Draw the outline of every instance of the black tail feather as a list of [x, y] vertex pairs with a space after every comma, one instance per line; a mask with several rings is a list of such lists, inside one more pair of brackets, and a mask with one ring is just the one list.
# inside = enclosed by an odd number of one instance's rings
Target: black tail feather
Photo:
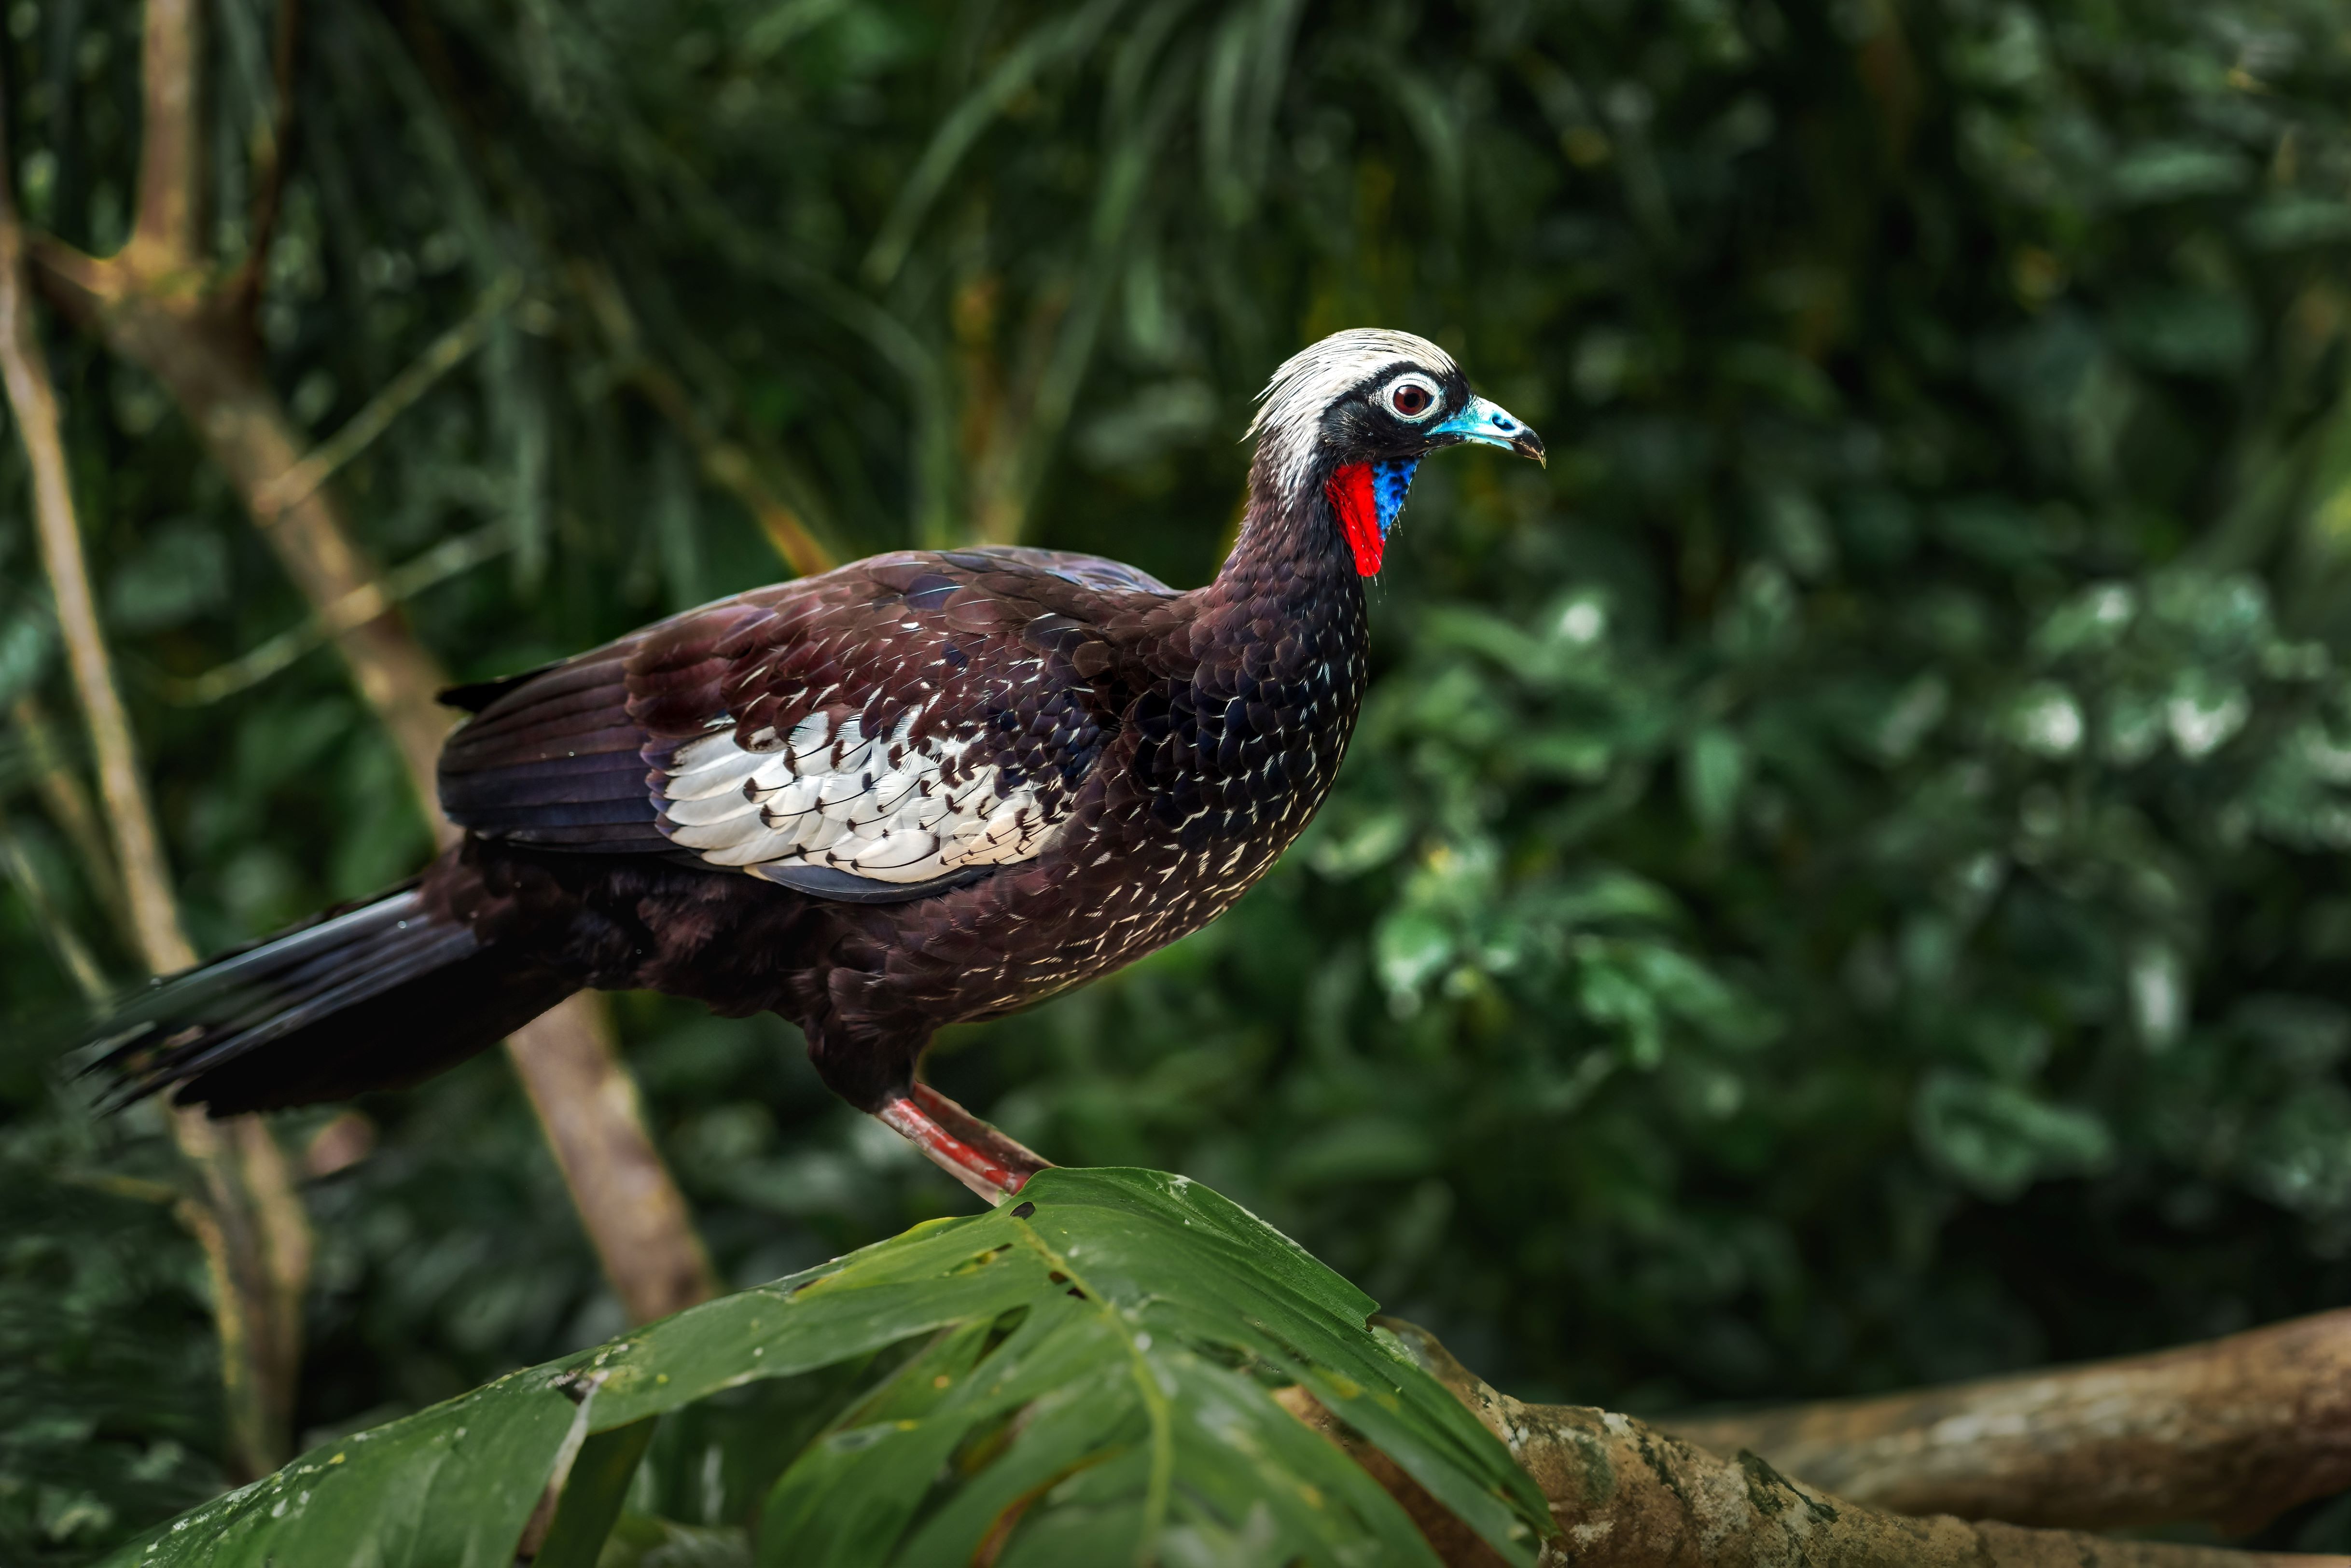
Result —
[[297, 1105], [419, 1082], [495, 1042], [577, 989], [577, 981], [513, 953], [481, 944], [468, 925], [432, 916], [413, 884], [155, 983], [120, 1010], [102, 1031], [109, 1050], [93, 1069], [114, 1075], [114, 1103], [125, 1104], [175, 1085], [174, 1103], [205, 1103], [215, 1115]]

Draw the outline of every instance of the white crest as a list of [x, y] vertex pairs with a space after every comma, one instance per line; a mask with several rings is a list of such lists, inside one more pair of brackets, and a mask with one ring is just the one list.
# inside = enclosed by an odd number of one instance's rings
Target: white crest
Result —
[[1258, 459], [1284, 498], [1292, 497], [1310, 476], [1315, 442], [1324, 411], [1340, 396], [1384, 370], [1405, 361], [1442, 379], [1456, 371], [1452, 358], [1436, 344], [1410, 333], [1377, 329], [1353, 329], [1332, 334], [1294, 355], [1276, 371], [1260, 398], [1260, 406], [1247, 433], [1259, 439]]

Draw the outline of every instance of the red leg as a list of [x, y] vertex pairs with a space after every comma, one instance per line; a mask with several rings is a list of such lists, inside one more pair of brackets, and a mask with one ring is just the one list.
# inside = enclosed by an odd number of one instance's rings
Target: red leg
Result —
[[877, 1118], [914, 1144], [930, 1160], [990, 1204], [999, 1204], [1020, 1190], [1029, 1176], [1050, 1164], [927, 1085], [915, 1083], [907, 1094], [893, 1097], [874, 1113]]
[[1039, 1170], [1050, 1167], [1051, 1163], [924, 1082], [916, 1081], [910, 1091], [917, 1105], [954, 1136], [996, 1159], [997, 1163], [1023, 1180]]

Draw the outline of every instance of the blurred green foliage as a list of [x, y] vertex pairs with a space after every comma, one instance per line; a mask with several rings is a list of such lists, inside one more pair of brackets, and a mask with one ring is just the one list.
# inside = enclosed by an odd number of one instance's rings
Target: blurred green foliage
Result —
[[[2211, 1335], [2351, 1294], [2351, 684], [2350, 37], [2332, 0], [1712, 0], [1307, 7], [1292, 0], [921, 5], [880, 0], [311, 0], [299, 35], [298, 141], [261, 318], [275, 382], [323, 439], [490, 292], [523, 280], [479, 352], [402, 413], [340, 479], [425, 641], [462, 676], [517, 670], [783, 570], [734, 496], [703, 477], [722, 440], [841, 554], [982, 535], [1105, 551], [1185, 583], [1212, 572], [1240, 494], [1248, 398], [1280, 358], [1329, 329], [1377, 322], [1435, 335], [1552, 446], [1548, 475], [1468, 454], [1428, 465], [1374, 598], [1380, 676], [1337, 795], [1301, 848], [1224, 922], [1112, 981], [942, 1044], [937, 1080], [1058, 1159], [1185, 1169], [1253, 1207], [1514, 1392], [1636, 1406], [1859, 1391]], [[327, 652], [205, 704], [227, 662], [300, 632], [307, 614], [153, 383], [65, 335], [56, 340], [81, 497], [193, 927], [217, 946], [404, 875], [428, 848], [393, 756]], [[0, 1338], [53, 1347], [0, 1389], [0, 1555], [71, 1562], [204, 1487], [209, 1391], [198, 1258], [158, 1207], [100, 1187], [170, 1167], [152, 1120], [99, 1125], [29, 1057], [0, 1082]], [[398, 1414], [620, 1326], [520, 1096], [493, 1059], [371, 1104], [376, 1152], [308, 1188], [322, 1242], [301, 1420], [313, 1434]], [[826, 1100], [784, 1028], [630, 998], [620, 1011], [659, 1133], [730, 1281], [766, 1281], [966, 1202], [882, 1131]], [[137, 6], [15, 0], [5, 15], [11, 172], [32, 220], [101, 251], [124, 235], [137, 121]], [[0, 758], [13, 891], [0, 894], [0, 967], [11, 1031], [76, 1013], [60, 935], [133, 974], [94, 882], [49, 814], [23, 708]], [[0, 466], [0, 697], [69, 719], [11, 449]], [[250, 132], [267, 116], [270, 5], [211, 5], [221, 245], [241, 247]], [[427, 550], [488, 528], [497, 559], [439, 578]], [[2339, 1515], [2273, 1532], [2341, 1550]]]

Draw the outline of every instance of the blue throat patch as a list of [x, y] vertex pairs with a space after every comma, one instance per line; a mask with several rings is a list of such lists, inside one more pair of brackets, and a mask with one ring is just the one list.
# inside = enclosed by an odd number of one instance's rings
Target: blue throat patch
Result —
[[1395, 525], [1404, 506], [1411, 481], [1419, 459], [1379, 461], [1372, 465], [1378, 527], [1383, 541]]

